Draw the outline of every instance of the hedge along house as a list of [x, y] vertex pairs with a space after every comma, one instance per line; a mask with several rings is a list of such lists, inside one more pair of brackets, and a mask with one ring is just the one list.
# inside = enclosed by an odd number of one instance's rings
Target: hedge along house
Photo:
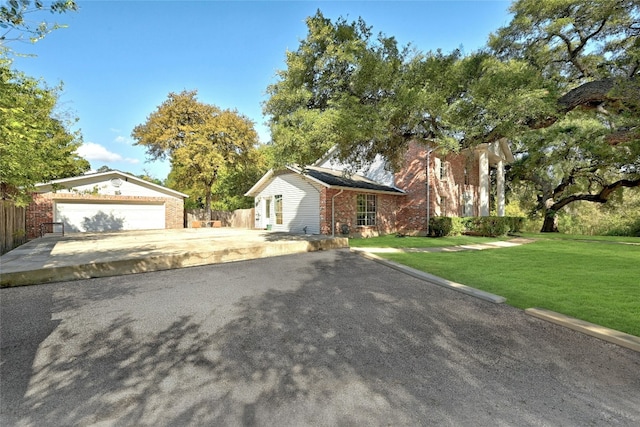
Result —
[[255, 228], [309, 234], [338, 234], [356, 236], [370, 236], [397, 232], [422, 235], [427, 234], [429, 217], [438, 216], [488, 216], [490, 211], [490, 170], [494, 167], [496, 176], [497, 212], [499, 216], [504, 216], [504, 165], [514, 160], [506, 140], [502, 140], [458, 153], [442, 154], [423, 144], [411, 143], [405, 153], [403, 165], [397, 173], [386, 171], [384, 159], [378, 158], [370, 165], [354, 174], [347, 174], [348, 168], [336, 160], [332, 149], [313, 165], [303, 168], [292, 166], [276, 171], [270, 169], [245, 195], [255, 198]]
[[47, 183], [37, 184], [32, 203], [27, 207], [27, 233], [30, 238], [38, 237], [42, 224], [46, 226], [52, 223], [63, 223], [65, 232], [94, 232], [151, 229], [172, 229], [184, 227], [184, 200], [187, 195], [119, 171], [111, 171], [55, 180]]

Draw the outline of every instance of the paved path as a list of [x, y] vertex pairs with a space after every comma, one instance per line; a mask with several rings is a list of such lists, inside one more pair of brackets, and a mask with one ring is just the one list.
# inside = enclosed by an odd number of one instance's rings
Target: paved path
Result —
[[464, 425], [573, 426], [598, 425], [640, 426], [640, 354], [525, 315], [520, 309], [487, 302], [425, 282], [342, 249], [200, 267], [42, 285], [0, 289], [0, 425], [84, 426], [88, 425], [187, 426], [306, 426], [362, 425], [373, 426]]

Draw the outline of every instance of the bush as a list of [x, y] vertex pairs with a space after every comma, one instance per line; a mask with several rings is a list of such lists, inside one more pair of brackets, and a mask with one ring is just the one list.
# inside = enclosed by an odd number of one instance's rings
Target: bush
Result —
[[431, 217], [429, 223], [429, 236], [436, 237], [442, 237], [450, 235], [452, 231], [453, 227], [453, 222], [451, 217]]
[[525, 223], [524, 217], [466, 217], [462, 218], [454, 217], [436, 217], [430, 219], [429, 226], [429, 235], [435, 237], [439, 237], [452, 235], [467, 234], [491, 237], [503, 236], [509, 233], [521, 231]]

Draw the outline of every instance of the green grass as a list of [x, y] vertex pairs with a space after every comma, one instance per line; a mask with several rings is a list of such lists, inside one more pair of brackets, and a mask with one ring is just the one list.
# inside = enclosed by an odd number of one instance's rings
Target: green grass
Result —
[[371, 248], [374, 247], [400, 248], [417, 248], [440, 247], [444, 247], [473, 244], [488, 242], [492, 242], [498, 240], [506, 240], [508, 237], [500, 238], [490, 238], [467, 236], [453, 236], [436, 238], [428, 237], [397, 237], [393, 235], [382, 236], [369, 238], [358, 238], [350, 239], [349, 243], [351, 247]]
[[[429, 253], [405, 253], [379, 254], [388, 259], [460, 283], [505, 297], [510, 305], [524, 309], [532, 307], [544, 308], [640, 337], [640, 245], [613, 244], [617, 239], [599, 239], [603, 241], [583, 241], [559, 239], [546, 239], [515, 247], [476, 251]], [[634, 238], [627, 238], [631, 244]]]
[[518, 236], [529, 238], [551, 240], [568, 240], [591, 241], [635, 244], [640, 245], [640, 237], [618, 236], [600, 236], [576, 235], [557, 233], [518, 233]]

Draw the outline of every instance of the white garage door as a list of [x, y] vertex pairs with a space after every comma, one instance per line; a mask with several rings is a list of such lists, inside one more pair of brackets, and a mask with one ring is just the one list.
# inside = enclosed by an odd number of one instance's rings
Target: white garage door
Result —
[[87, 203], [55, 202], [55, 221], [64, 223], [66, 232], [85, 232], [131, 230], [148, 229], [165, 229], [165, 209], [164, 204], [126, 204], [104, 203]]

